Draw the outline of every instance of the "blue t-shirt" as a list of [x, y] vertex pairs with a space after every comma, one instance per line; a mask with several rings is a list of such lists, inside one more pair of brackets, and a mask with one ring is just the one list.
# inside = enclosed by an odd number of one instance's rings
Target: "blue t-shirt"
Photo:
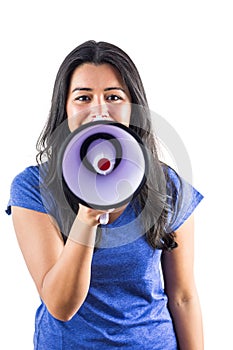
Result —
[[[139, 227], [135, 212], [130, 203], [118, 219], [112, 223], [102, 227], [102, 238], [103, 245], [94, 250], [91, 272], [91, 279], [89, 291], [85, 301], [79, 310], [70, 321], [65, 322], [55, 319], [48, 311], [43, 301], [36, 312], [35, 323], [34, 350], [60, 350], [115, 349], [122, 348], [126, 350], [177, 350], [176, 338], [171, 317], [167, 307], [167, 297], [164, 292], [160, 269], [161, 250], [154, 249], [147, 243], [145, 234], [138, 233]], [[39, 182], [39, 169], [36, 165], [27, 168], [15, 178], [12, 184], [10, 200], [8, 204], [7, 213], [11, 214], [11, 206], [18, 206], [46, 213], [47, 209], [41, 196]], [[184, 181], [180, 182], [175, 172], [169, 168], [169, 174], [175, 185], [173, 201], [177, 201], [182, 185], [182, 195], [176, 215], [166, 228], [167, 232], [171, 232], [179, 228], [182, 224], [191, 214], [203, 197], [198, 191]], [[134, 232], [133, 239], [126, 241], [121, 237], [125, 236], [129, 229]]]

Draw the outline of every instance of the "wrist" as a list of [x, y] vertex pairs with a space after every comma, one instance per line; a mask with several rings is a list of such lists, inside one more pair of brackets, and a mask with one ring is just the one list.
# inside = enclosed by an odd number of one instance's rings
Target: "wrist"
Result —
[[71, 228], [68, 238], [69, 239], [77, 243], [93, 248], [95, 245], [96, 236], [97, 226], [91, 226], [77, 218], [76, 218]]

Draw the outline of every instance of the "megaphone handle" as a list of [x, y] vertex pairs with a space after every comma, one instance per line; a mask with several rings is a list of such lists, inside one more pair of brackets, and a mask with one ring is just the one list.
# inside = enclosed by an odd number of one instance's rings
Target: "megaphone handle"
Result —
[[99, 220], [100, 224], [106, 225], [108, 223], [109, 219], [109, 213], [103, 213], [105, 214], [101, 214]]

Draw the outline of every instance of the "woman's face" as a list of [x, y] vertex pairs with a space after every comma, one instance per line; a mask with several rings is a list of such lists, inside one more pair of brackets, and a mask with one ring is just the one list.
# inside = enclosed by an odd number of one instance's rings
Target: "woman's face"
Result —
[[129, 126], [131, 110], [131, 98], [127, 87], [123, 82], [119, 72], [110, 65], [106, 64], [97, 65], [89, 63], [85, 63], [74, 70], [71, 78], [66, 105], [66, 110], [68, 117], [68, 121], [71, 131], [83, 124], [93, 121], [102, 119], [105, 120], [111, 120]]

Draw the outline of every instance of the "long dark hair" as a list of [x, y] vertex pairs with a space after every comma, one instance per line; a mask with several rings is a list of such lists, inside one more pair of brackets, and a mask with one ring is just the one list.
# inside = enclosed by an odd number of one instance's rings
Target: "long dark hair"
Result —
[[[168, 205], [168, 198], [169, 194], [164, 189], [164, 182], [159, 180], [163, 177], [170, 182], [166, 172], [166, 168], [159, 160], [158, 156], [156, 139], [152, 131], [152, 123], [145, 91], [139, 74], [135, 65], [128, 55], [118, 47], [106, 42], [96, 42], [91, 40], [80, 45], [71, 52], [70, 52], [61, 65], [56, 77], [53, 92], [49, 116], [46, 124], [37, 142], [37, 160], [39, 164], [43, 161], [44, 156], [48, 157], [52, 157], [52, 153], [51, 149], [54, 142], [53, 135], [55, 131], [63, 122], [67, 120], [66, 105], [67, 98], [70, 81], [73, 71], [79, 66], [84, 63], [92, 63], [98, 65], [106, 63], [111, 65], [120, 72], [120, 74], [129, 91], [133, 108], [130, 121], [130, 127], [142, 140], [145, 147], [149, 149], [152, 159], [150, 162], [149, 171], [146, 182], [136, 199], [140, 204], [140, 210], [146, 208], [143, 218], [145, 226], [147, 230], [146, 234], [148, 243], [154, 248], [160, 248], [171, 249], [175, 246], [174, 237], [166, 233], [164, 229], [168, 219], [168, 212], [173, 210]], [[137, 205], [135, 205], [135, 211], [139, 210]]]

